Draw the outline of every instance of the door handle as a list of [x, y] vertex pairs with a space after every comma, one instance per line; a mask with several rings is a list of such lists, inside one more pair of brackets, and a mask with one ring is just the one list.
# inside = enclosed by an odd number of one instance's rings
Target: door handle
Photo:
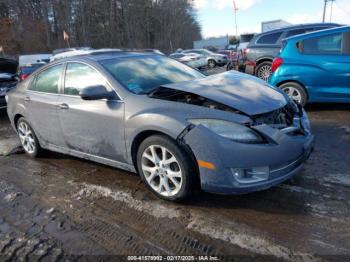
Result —
[[57, 105], [58, 108], [64, 110], [65, 109], [69, 109], [69, 107], [66, 103], [62, 103], [62, 104]]
[[30, 100], [30, 96], [29, 98], [28, 96], [24, 98], [25, 103], [26, 102], [29, 102]]

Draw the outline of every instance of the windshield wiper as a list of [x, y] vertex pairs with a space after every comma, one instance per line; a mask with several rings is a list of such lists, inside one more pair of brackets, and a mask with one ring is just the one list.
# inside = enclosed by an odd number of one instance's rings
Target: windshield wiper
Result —
[[156, 87], [150, 89], [150, 90], [139, 93], [140, 94], [152, 95], [154, 93], [160, 88], [163, 86], [158, 86]]

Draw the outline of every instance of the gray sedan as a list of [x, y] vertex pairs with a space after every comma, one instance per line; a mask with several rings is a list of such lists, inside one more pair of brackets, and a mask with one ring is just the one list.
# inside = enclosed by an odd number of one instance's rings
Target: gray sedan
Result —
[[212, 193], [237, 194], [266, 189], [291, 177], [299, 171], [313, 148], [313, 140], [307, 115], [301, 107], [292, 101], [282, 92], [253, 77], [233, 72], [206, 77], [196, 70], [167, 57], [153, 54], [125, 52], [97, 52], [59, 60], [49, 64], [37, 71], [8, 94], [8, 115], [27, 155], [37, 157], [46, 149], [87, 159], [138, 173], [147, 186], [158, 196], [167, 200], [180, 200], [190, 195], [196, 187]]

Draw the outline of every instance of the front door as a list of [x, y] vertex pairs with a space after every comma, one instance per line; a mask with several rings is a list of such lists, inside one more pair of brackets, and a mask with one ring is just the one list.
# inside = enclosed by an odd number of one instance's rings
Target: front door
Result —
[[95, 69], [86, 64], [75, 62], [67, 63], [65, 74], [64, 89], [59, 101], [59, 118], [64, 140], [64, 147], [73, 150], [104, 158], [121, 162], [125, 162], [124, 120], [124, 103], [119, 100], [108, 100], [104, 99], [98, 100], [83, 100], [79, 95], [79, 91], [88, 86], [101, 85], [106, 86], [107, 89], [111, 89], [104, 77]]

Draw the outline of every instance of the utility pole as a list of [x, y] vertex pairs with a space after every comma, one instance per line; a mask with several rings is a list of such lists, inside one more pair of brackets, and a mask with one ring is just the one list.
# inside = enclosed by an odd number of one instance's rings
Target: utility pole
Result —
[[235, 23], [236, 37], [238, 37], [238, 33], [237, 20], [237, 14], [238, 8], [237, 8], [235, 0], [233, 0], [234, 12], [235, 19]]
[[331, 5], [330, 18], [330, 23], [332, 21], [332, 17], [333, 7], [334, 0], [332, 2], [331, 0]]
[[[322, 22], [324, 23], [325, 21], [326, 11], [328, 2], [331, 2], [332, 5], [331, 8], [333, 7], [333, 2], [336, 0], [324, 0], [324, 7], [323, 14], [323, 18]], [[332, 8], [331, 10], [331, 15], [332, 17]], [[329, 18], [331, 19], [331, 17]]]

